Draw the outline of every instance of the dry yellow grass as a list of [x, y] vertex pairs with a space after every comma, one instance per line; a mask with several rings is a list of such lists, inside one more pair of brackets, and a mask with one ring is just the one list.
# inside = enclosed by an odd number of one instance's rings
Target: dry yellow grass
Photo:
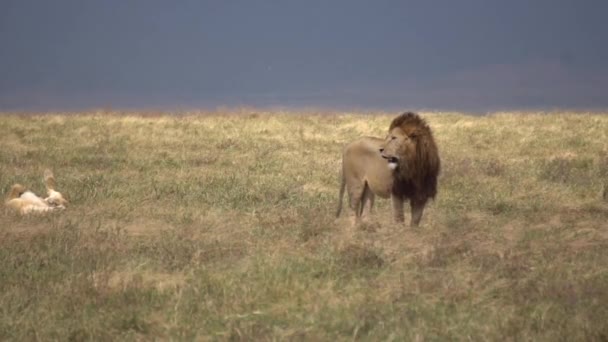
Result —
[[6, 192], [14, 182], [28, 185], [37, 193], [43, 192], [42, 169], [53, 169], [59, 190], [70, 199], [70, 207], [62, 213], [39, 217], [21, 217], [4, 210], [0, 214], [0, 340], [132, 339], [427, 340], [443, 339], [472, 340], [588, 340], [608, 338], [608, 204], [602, 194], [608, 178], [608, 115], [576, 113], [497, 113], [483, 118], [456, 113], [421, 113], [433, 128], [443, 162], [437, 200], [428, 206], [419, 229], [391, 223], [390, 203], [379, 200], [373, 220], [353, 229], [347, 214], [336, 221], [333, 216], [337, 202], [341, 147], [361, 134], [383, 136], [395, 113], [291, 113], [242, 110], [222, 113], [186, 113], [181, 115], [134, 113], [97, 113], [0, 116], [0, 188]]

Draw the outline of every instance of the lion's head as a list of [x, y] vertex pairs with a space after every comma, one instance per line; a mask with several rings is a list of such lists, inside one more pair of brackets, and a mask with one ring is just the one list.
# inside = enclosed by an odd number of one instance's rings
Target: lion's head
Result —
[[[424, 120], [414, 113], [408, 112], [400, 115], [393, 120], [389, 128], [389, 132], [380, 149], [382, 157], [386, 159], [389, 167], [395, 171], [396, 183], [395, 192], [400, 193], [422, 195], [426, 197], [434, 197], [436, 193], [436, 180], [440, 170], [440, 161], [437, 148], [430, 128]], [[405, 187], [413, 189], [402, 189]]]

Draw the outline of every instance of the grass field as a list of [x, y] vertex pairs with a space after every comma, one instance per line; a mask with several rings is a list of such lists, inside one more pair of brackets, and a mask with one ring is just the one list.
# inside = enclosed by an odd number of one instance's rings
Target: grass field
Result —
[[575, 341], [608, 339], [608, 201], [602, 197], [608, 177], [608, 115], [575, 113], [507, 113], [478, 117], [455, 113], [422, 113], [434, 131], [443, 164], [437, 199], [428, 206], [418, 229], [392, 223], [390, 202], [378, 199], [374, 218], [360, 227], [351, 227], [350, 211], [335, 220], [342, 145], [361, 135], [383, 136], [396, 113], [255, 113], [244, 110], [225, 113], [162, 115], [92, 113], [0, 116], [0, 189], [6, 193], [13, 183], [23, 183], [39, 194], [45, 193], [41, 175], [46, 167], [54, 170], [59, 190], [71, 200], [67, 211], [46, 216], [21, 217], [0, 209], [0, 340], [413, 340]]

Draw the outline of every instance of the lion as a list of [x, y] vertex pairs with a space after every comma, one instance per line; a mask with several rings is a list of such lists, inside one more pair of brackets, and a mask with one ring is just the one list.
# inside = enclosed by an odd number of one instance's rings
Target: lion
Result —
[[44, 178], [47, 191], [47, 197], [43, 199], [27, 189], [22, 184], [13, 184], [5, 202], [5, 206], [16, 211], [20, 214], [25, 215], [35, 213], [44, 213], [52, 211], [65, 209], [68, 202], [61, 193], [55, 190], [56, 183], [52, 171], [47, 169], [44, 173]]
[[355, 213], [355, 224], [359, 223], [366, 210], [372, 212], [375, 196], [392, 199], [394, 220], [398, 222], [404, 222], [404, 201], [410, 199], [411, 217], [410, 226], [415, 227], [419, 226], [425, 206], [429, 198], [434, 199], [437, 193], [437, 179], [440, 172], [440, 161], [438, 149], [429, 126], [420, 116], [411, 112], [406, 112], [394, 118], [390, 125], [387, 137], [383, 139], [372, 137], [363, 137], [346, 145], [343, 151], [342, 177], [339, 195], [339, 201], [336, 217], [340, 216], [345, 188], [347, 189], [351, 207]]

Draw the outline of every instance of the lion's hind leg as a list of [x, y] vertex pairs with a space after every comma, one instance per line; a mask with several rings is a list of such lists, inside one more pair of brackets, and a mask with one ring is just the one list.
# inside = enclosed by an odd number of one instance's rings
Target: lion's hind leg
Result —
[[360, 216], [364, 219], [368, 217], [372, 214], [375, 197], [375, 195], [366, 182], [362, 195], [362, 196], [360, 212]]
[[350, 206], [354, 213], [354, 223], [357, 224], [360, 222], [363, 206], [364, 194], [365, 192], [366, 184], [364, 183], [356, 184], [347, 184]]

